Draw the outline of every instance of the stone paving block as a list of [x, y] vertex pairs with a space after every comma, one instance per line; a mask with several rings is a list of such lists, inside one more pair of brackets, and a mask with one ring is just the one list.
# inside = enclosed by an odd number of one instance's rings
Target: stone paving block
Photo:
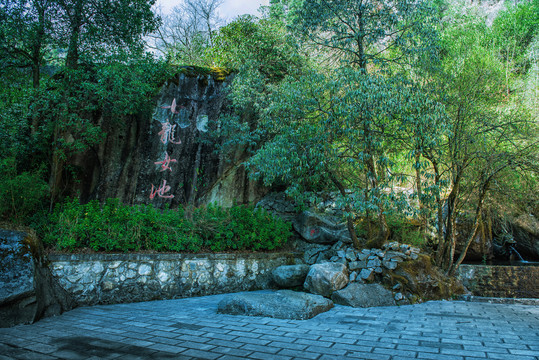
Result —
[[341, 357], [345, 355], [348, 351], [343, 349], [331, 348], [326, 348], [315, 346], [310, 346], [306, 348], [306, 351], [314, 352], [315, 353], [319, 353], [323, 354], [336, 356]]
[[326, 339], [322, 338], [322, 340], [313, 340], [301, 338], [299, 338], [294, 342], [300, 344], [317, 346], [322, 347], [331, 347], [334, 343], [326, 341], [323, 341]]
[[278, 341], [274, 341], [270, 343], [269, 342], [269, 346], [277, 347], [285, 349], [299, 350], [303, 350], [307, 348], [309, 346], [307, 345], [298, 343], [284, 342]]
[[361, 353], [368, 353], [372, 351], [373, 347], [371, 346], [363, 346], [344, 344], [336, 343], [332, 348], [336, 349], [340, 349]]
[[237, 336], [230, 335], [228, 334], [216, 333], [212, 333], [210, 332], [205, 335], [207, 338], [224, 340], [227, 341], [229, 341], [236, 338]]
[[172, 331], [164, 331], [156, 330], [149, 333], [148, 334], [148, 335], [152, 335], [156, 337], [173, 338], [175, 338], [182, 335]]
[[241, 347], [241, 349], [254, 351], [255, 352], [273, 354], [277, 354], [281, 349], [281, 348], [269, 346], [263, 346], [252, 344], [246, 344]]
[[178, 346], [185, 347], [191, 349], [199, 350], [204, 351], [208, 351], [216, 347], [214, 345], [206, 343], [197, 343], [190, 341], [185, 341], [177, 344]]
[[[145, 337], [147, 338], [142, 338], [142, 339], [153, 342], [157, 344], [162, 344], [171, 345], [175, 346], [182, 342], [181, 340], [172, 338], [156, 337]], [[143, 335], [146, 336], [146, 334]]]
[[290, 356], [294, 358], [294, 359], [298, 358], [299, 359], [306, 359], [315, 360], [319, 358], [322, 354], [323, 353], [318, 353], [307, 351], [301, 351], [289, 349], [283, 349], [276, 355], [286, 356]]
[[161, 352], [165, 352], [175, 354], [181, 353], [187, 350], [187, 348], [183, 347], [170, 345], [162, 344], [154, 344], [147, 347]]
[[260, 338], [262, 334], [249, 332], [243, 331], [232, 331], [228, 333], [228, 335], [242, 337], [256, 338]]
[[208, 351], [204, 351], [193, 349], [189, 349], [184, 352], [180, 355], [195, 357], [193, 358], [202, 359], [206, 359], [213, 360], [218, 358], [222, 356], [222, 354], [209, 352]]
[[219, 353], [227, 355], [231, 355], [245, 358], [249, 356], [248, 355], [252, 353], [252, 351], [235, 348], [224, 346], [218, 346], [213, 349], [210, 351], [217, 353]]
[[489, 359], [504, 360], [538, 360], [539, 356], [518, 355], [510, 354], [505, 354], [489, 353], [488, 355]]
[[289, 360], [293, 359], [289, 356], [272, 354], [257, 352], [255, 352], [251, 354], [250, 353], [249, 358], [253, 359], [264, 360]]
[[438, 348], [415, 345], [411, 345], [399, 344], [396, 347], [396, 349], [401, 350], [407, 350], [417, 352], [421, 352], [436, 353], [436, 354], [440, 352]]
[[535, 356], [539, 356], [539, 354], [537, 351], [531, 350], [510, 349], [509, 349], [509, 352], [513, 355], [524, 355]]
[[469, 340], [469, 336], [468, 339], [460, 339], [446, 338], [442, 338], [441, 341], [443, 343], [450, 343], [463, 345], [475, 345], [479, 346], [482, 345], [482, 341], [474, 340]]
[[473, 357], [481, 357], [486, 358], [486, 353], [483, 351], [464, 350], [456, 349], [446, 349], [442, 348], [441, 350], [441, 354], [450, 355], [468, 356]]
[[346, 353], [346, 358], [354, 358], [364, 360], [387, 360], [391, 359], [391, 355], [372, 353], [366, 353], [360, 352], [350, 351]]
[[418, 359], [437, 360], [464, 360], [464, 357], [456, 355], [450, 355], [438, 354], [428, 353], [418, 352], [417, 357]]
[[407, 350], [387, 349], [378, 347], [374, 347], [373, 352], [373, 353], [386, 354], [393, 356], [395, 355], [405, 357], [415, 358], [417, 354], [417, 351]]

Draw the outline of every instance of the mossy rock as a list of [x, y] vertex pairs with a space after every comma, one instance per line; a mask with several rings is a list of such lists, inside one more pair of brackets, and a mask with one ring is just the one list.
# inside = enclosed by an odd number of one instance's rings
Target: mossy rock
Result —
[[399, 283], [403, 286], [402, 291], [411, 293], [424, 301], [431, 300], [435, 300], [448, 299], [465, 292], [464, 288], [461, 283], [454, 278], [444, 275], [437, 267], [433, 265], [430, 256], [421, 253], [418, 258], [419, 259], [402, 262], [397, 269], [389, 273], [389, 285], [393, 286]]

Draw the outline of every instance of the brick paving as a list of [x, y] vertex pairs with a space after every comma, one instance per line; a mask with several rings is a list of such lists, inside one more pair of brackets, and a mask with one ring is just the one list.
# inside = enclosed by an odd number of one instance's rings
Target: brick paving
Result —
[[355, 308], [339, 306], [310, 320], [284, 320], [268, 318], [224, 315], [216, 313], [218, 302], [229, 294], [206, 297], [77, 308], [58, 317], [48, 318], [31, 325], [23, 325], [0, 330], [0, 359], [197, 359], [263, 359], [275, 360], [310, 359], [314, 360], [353, 359], [397, 360], [402, 359], [463, 360], [489, 359], [512, 360], [539, 360], [539, 305], [530, 305], [456, 301], [434, 301], [416, 305], [395, 307]]

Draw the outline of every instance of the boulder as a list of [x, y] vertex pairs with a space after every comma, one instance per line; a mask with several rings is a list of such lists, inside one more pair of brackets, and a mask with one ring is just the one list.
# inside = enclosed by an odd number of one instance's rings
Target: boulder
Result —
[[321, 313], [328, 311], [334, 306], [332, 301], [321, 296], [288, 290], [279, 290], [277, 291], [261, 291], [242, 293], [232, 295], [222, 300], [218, 305], [218, 313], [234, 315], [261, 316], [282, 319], [287, 319], [302, 320], [309, 319]]
[[323, 263], [312, 265], [307, 276], [303, 287], [312, 293], [321, 295], [326, 297], [330, 297], [332, 293], [345, 287], [349, 283], [348, 272], [346, 265], [339, 263], [326, 262], [328, 263]]
[[425, 300], [438, 300], [451, 298], [452, 296], [464, 293], [464, 288], [460, 282], [454, 277], [449, 277], [443, 274], [440, 269], [434, 266], [429, 256], [422, 254], [415, 260], [410, 260], [400, 263], [397, 268], [389, 273], [389, 276], [392, 280], [389, 285], [393, 286], [400, 283], [399, 289], [403, 292], [410, 293], [419, 299]]
[[57, 315], [73, 308], [74, 303], [66, 291], [60, 287], [52, 275], [44, 257], [41, 244], [36, 237], [23, 232], [0, 229], [0, 278], [0, 327], [8, 327], [20, 324], [32, 323], [43, 317]]
[[351, 239], [346, 224], [336, 217], [331, 215], [316, 213], [312, 211], [304, 211], [294, 219], [293, 224], [294, 229], [308, 242], [322, 244], [334, 244], [340, 241], [348, 243], [351, 243]]
[[337, 304], [354, 307], [361, 307], [390, 306], [395, 305], [394, 294], [379, 284], [370, 284], [350, 283], [347, 287], [332, 294], [332, 300]]
[[539, 220], [532, 214], [523, 214], [518, 217], [512, 222], [511, 226], [515, 239], [517, 243], [516, 247], [519, 252], [523, 256], [525, 260], [530, 260], [535, 261], [539, 260]]
[[310, 267], [309, 265], [301, 264], [296, 265], [286, 265], [280, 266], [273, 270], [272, 274], [274, 282], [280, 287], [285, 288], [289, 288], [299, 286], [303, 284], [309, 271]]

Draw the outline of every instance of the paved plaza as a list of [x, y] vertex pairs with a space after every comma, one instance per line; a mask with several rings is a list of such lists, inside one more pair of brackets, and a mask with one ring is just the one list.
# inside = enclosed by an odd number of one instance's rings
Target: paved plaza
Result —
[[0, 359], [235, 359], [374, 359], [387, 360], [410, 359], [461, 360], [487, 359], [516, 360], [539, 360], [539, 306], [456, 301], [434, 301], [416, 305], [396, 307], [354, 308], [339, 306], [310, 320], [286, 320], [258, 317], [236, 316], [217, 314], [217, 303], [229, 294], [196, 298], [77, 308], [58, 317], [48, 318], [31, 325], [23, 325], [0, 330]]

